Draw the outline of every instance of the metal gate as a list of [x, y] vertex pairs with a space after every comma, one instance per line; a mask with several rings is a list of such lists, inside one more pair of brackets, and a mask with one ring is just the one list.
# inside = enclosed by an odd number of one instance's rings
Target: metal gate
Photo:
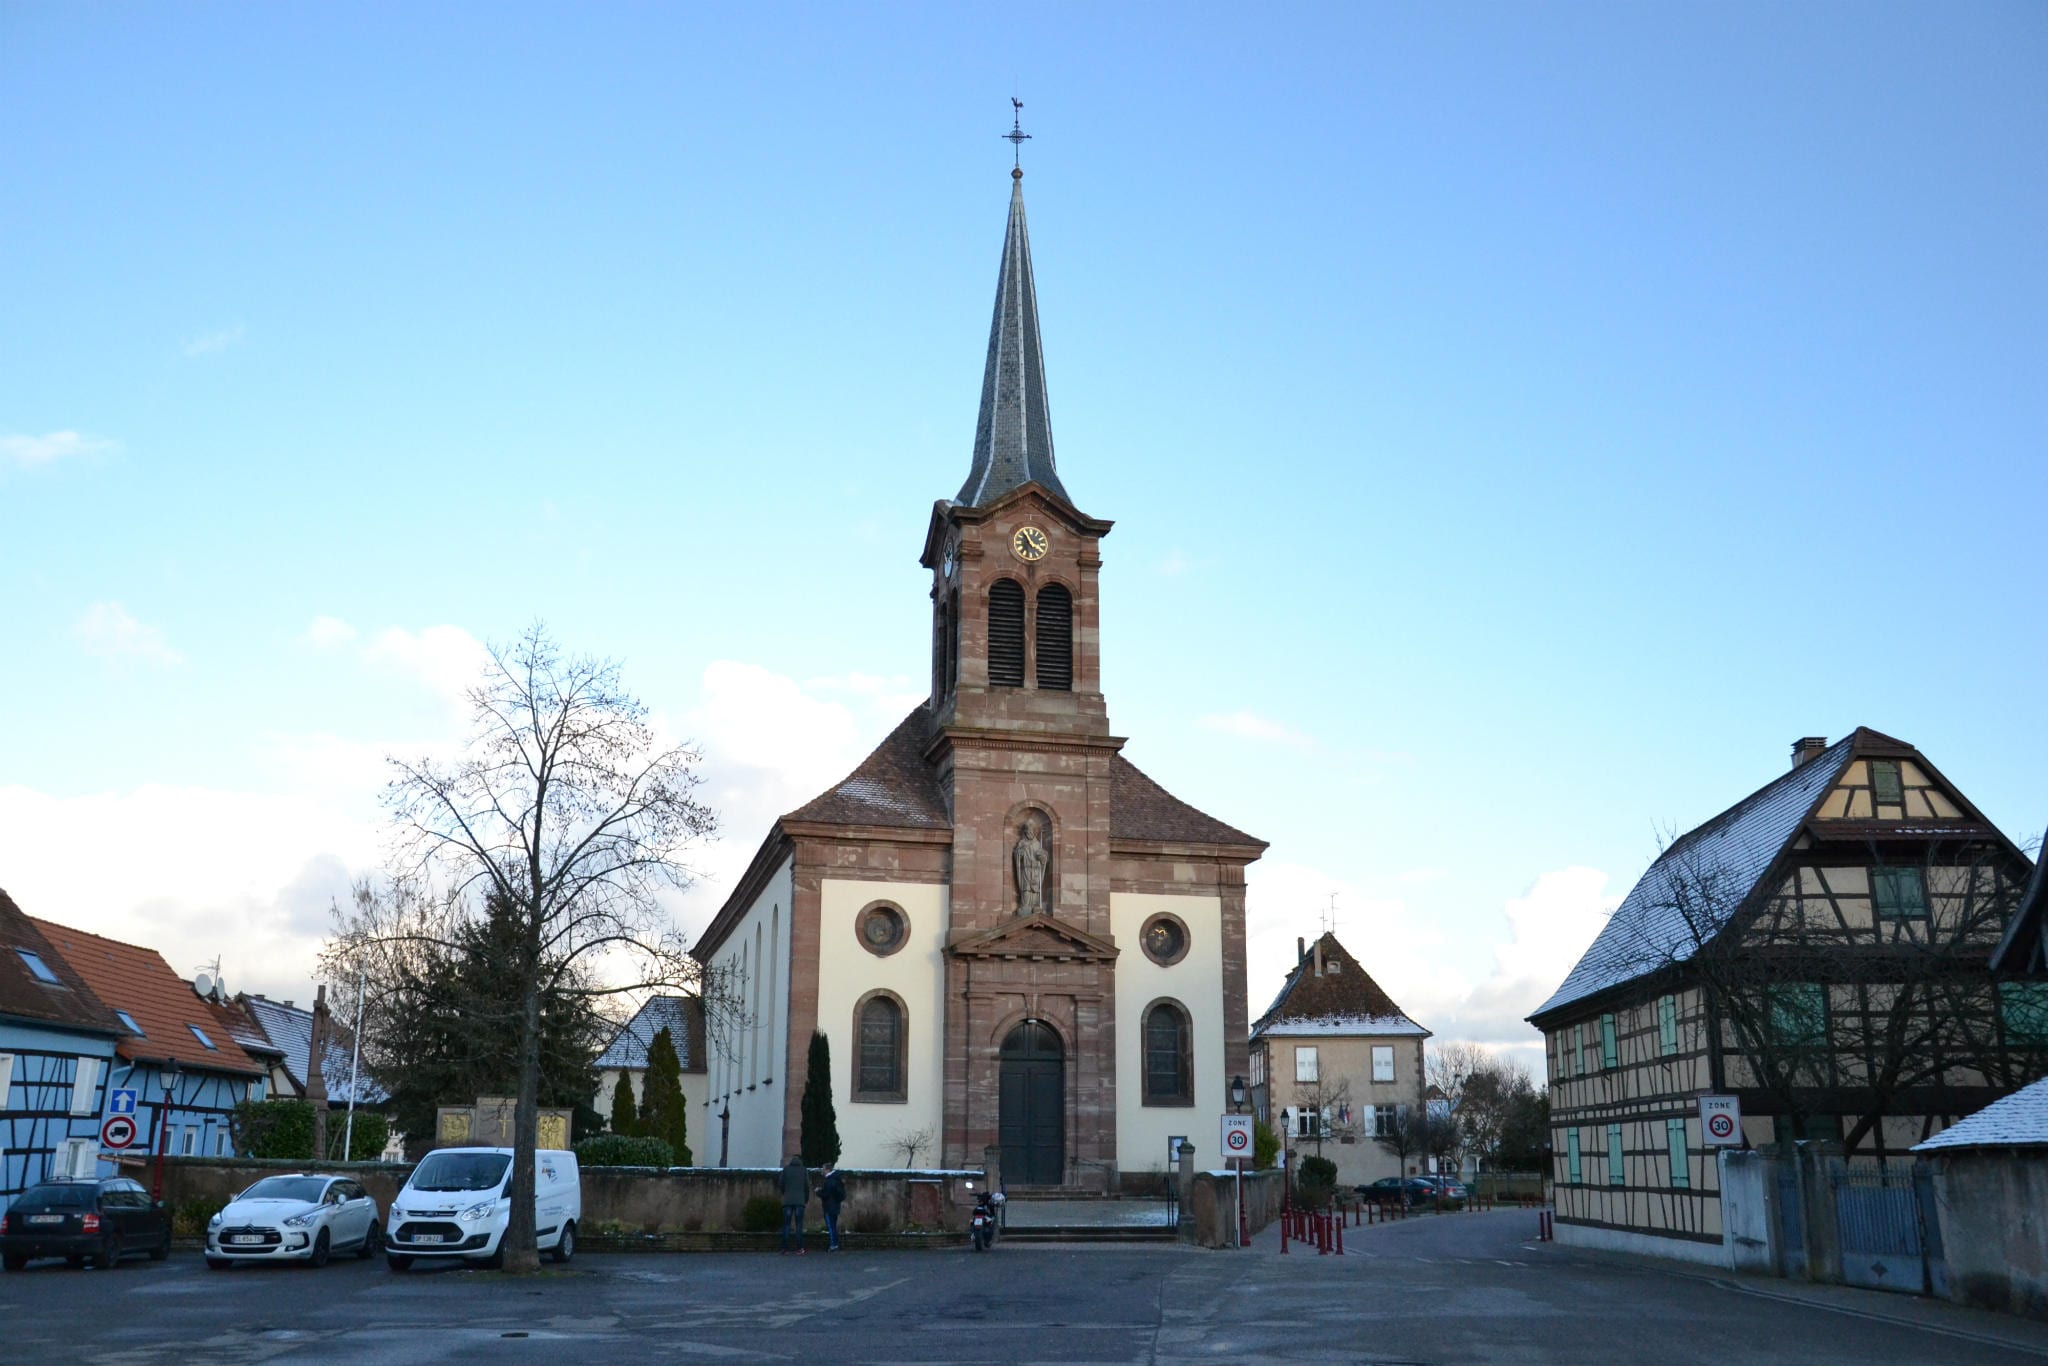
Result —
[[1911, 1169], [1894, 1166], [1880, 1168], [1859, 1166], [1836, 1170], [1831, 1176], [1836, 1206], [1844, 1280], [1851, 1285], [1916, 1294], [1926, 1293], [1930, 1287], [1927, 1250], [1922, 1228], [1921, 1208]]

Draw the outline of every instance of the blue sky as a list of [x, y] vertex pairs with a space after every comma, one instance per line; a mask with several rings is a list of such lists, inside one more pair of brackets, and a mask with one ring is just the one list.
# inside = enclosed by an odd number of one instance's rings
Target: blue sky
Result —
[[772, 816], [846, 771], [923, 688], [925, 518], [965, 473], [1008, 186], [1008, 96], [1025, 98], [1027, 188], [1061, 474], [1083, 510], [1119, 521], [1105, 548], [1105, 689], [1131, 758], [1185, 797], [1273, 842], [1251, 890], [1255, 1009], [1333, 890], [1346, 944], [1440, 1035], [1508, 1042], [1657, 847], [1779, 772], [1793, 738], [1869, 725], [1912, 741], [2022, 843], [2047, 823], [2041, 518], [2048, 395], [2048, 9], [1978, 5], [851, 7], [0, 6], [0, 184], [0, 596], [15, 664], [0, 676], [0, 882], [34, 913], [155, 942], [180, 969], [220, 956], [235, 983], [301, 995], [328, 896], [376, 860], [379, 756], [446, 740], [474, 646], [542, 617], [572, 646], [610, 655], [678, 733], [699, 737], [728, 828], [683, 916], [699, 925]]

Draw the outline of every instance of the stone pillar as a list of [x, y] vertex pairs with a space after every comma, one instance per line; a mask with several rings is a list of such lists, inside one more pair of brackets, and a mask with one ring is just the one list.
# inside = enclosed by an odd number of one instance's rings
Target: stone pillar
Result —
[[328, 1014], [325, 985], [320, 985], [317, 990], [310, 1028], [308, 1059], [306, 1071], [306, 1098], [312, 1107], [313, 1131], [313, 1161], [320, 1164], [327, 1161], [328, 1096], [323, 1074], [324, 1049], [328, 1033]]
[[1001, 1149], [999, 1145], [991, 1144], [983, 1147], [983, 1170], [989, 1191], [999, 1191], [1003, 1189], [1001, 1166]]
[[1180, 1241], [1193, 1243], [1198, 1240], [1192, 1201], [1195, 1169], [1194, 1159], [1196, 1148], [1192, 1142], [1184, 1141], [1179, 1148], [1176, 1181], [1177, 1214], [1176, 1225]]

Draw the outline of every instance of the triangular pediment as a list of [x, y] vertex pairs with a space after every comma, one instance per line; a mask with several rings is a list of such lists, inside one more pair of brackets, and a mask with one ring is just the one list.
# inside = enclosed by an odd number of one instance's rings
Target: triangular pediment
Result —
[[1118, 952], [1112, 943], [1051, 915], [1039, 915], [1012, 919], [992, 929], [965, 935], [947, 946], [951, 955], [963, 957], [1065, 960], [1113, 960]]

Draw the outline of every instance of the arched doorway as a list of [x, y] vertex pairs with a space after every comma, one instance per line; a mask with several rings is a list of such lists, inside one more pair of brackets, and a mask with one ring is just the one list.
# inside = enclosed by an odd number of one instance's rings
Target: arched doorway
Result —
[[1010, 1031], [1001, 1046], [1000, 1060], [999, 1133], [1004, 1184], [1032, 1185], [1059, 1185], [1064, 1179], [1064, 1057], [1059, 1037], [1051, 1027], [1039, 1021], [1026, 1020]]

